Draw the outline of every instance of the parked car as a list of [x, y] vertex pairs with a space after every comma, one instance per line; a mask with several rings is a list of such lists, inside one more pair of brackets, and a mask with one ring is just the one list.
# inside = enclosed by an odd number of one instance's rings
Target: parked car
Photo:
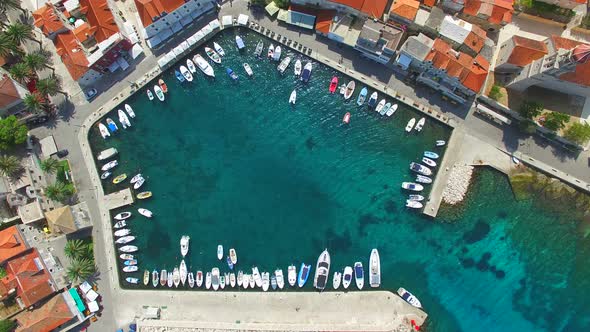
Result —
[[66, 157], [69, 153], [70, 152], [66, 149], [63, 149], [58, 151], [57, 150], [56, 154], [58, 158], [62, 158]]
[[95, 98], [98, 92], [97, 91], [95, 88], [94, 88], [84, 91], [84, 94], [87, 101], [90, 101]]

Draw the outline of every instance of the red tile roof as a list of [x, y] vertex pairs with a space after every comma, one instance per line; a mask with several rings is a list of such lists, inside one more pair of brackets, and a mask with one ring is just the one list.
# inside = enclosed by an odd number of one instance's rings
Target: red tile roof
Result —
[[315, 30], [325, 34], [329, 33], [331, 24], [335, 13], [332, 11], [326, 10], [322, 10], [317, 13], [315, 26]]
[[96, 28], [95, 37], [98, 42], [101, 42], [107, 39], [111, 36], [119, 32], [119, 30], [112, 13], [108, 5], [106, 0], [80, 0], [81, 13], [85, 13], [87, 21], [92, 27]]
[[564, 49], [569, 50], [575, 48], [576, 46], [584, 44], [585, 43], [580, 42], [570, 39], [562, 37], [555, 35], [550, 36], [552, 42], [555, 49]]
[[472, 50], [476, 53], [480, 52], [484, 45], [487, 34], [484, 30], [475, 25], [472, 25], [472, 30], [467, 36], [463, 43]]
[[360, 10], [365, 13], [374, 18], [382, 19], [383, 17], [388, 0], [365, 0]]
[[[22, 253], [27, 249], [22, 237], [19, 232], [16, 226], [13, 226], [0, 231], [0, 262], [3, 262]], [[13, 91], [14, 91], [18, 97], [18, 93], [11, 79], [5, 76], [0, 83], [0, 101], [4, 95], [4, 87], [8, 85], [12, 86]]]
[[514, 65], [523, 67], [538, 59], [542, 57], [548, 53], [548, 49], [546, 44], [542, 41], [533, 40], [523, 37], [517, 36], [513, 36], [512, 41], [513, 39], [514, 46], [510, 55], [507, 62]]
[[426, 6], [430, 7], [434, 7], [436, 4], [437, 0], [422, 0], [422, 3]]
[[34, 25], [42, 30], [42, 31], [46, 36], [50, 34], [58, 31], [64, 29], [64, 25], [54, 11], [53, 5], [49, 4], [41, 7], [32, 13], [34, 21]]
[[83, 24], [77, 27], [73, 30], [73, 32], [76, 38], [81, 42], [85, 42], [88, 38], [92, 37], [96, 33], [97, 29], [96, 27], [91, 27], [88, 23], [84, 22]]
[[390, 13], [407, 19], [411, 21], [414, 21], [418, 11], [420, 3], [415, 0], [396, 0], [391, 7]]
[[504, 24], [512, 22], [513, 5], [514, 1], [512, 0], [465, 0], [463, 13], [467, 15], [476, 16], [480, 14], [488, 19], [489, 22], [493, 24]]
[[69, 308], [62, 294], [58, 294], [52, 298], [37, 309], [30, 311], [25, 311], [15, 317], [18, 325], [16, 332], [46, 332], [51, 331], [71, 320], [74, 316], [74, 315]]
[[587, 63], [577, 64], [574, 71], [567, 73], [563, 74], [559, 77], [561, 80], [570, 81], [568, 82], [576, 83], [581, 85], [590, 86], [590, 62], [585, 62]]
[[26, 308], [33, 305], [55, 292], [50, 282], [50, 275], [46, 270], [38, 254], [37, 249], [33, 249], [26, 254], [13, 258], [6, 263], [6, 269], [7, 277], [0, 279], [0, 296], [5, 297], [11, 289], [16, 289], [16, 296], [20, 298]]
[[88, 67], [89, 63], [73, 32], [69, 31], [65, 33], [58, 34], [54, 42], [57, 53], [61, 57], [62, 61], [68, 70], [72, 78], [76, 81], [84, 75], [89, 69]]
[[163, 12], [170, 13], [177, 9], [177, 8], [181, 6], [186, 2], [183, 0], [135, 0], [135, 4], [144, 27], [151, 25], [154, 21], [154, 17], [160, 17]]

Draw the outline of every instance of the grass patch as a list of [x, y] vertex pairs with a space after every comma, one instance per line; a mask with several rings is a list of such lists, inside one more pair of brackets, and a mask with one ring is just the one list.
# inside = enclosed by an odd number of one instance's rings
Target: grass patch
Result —
[[56, 177], [57, 181], [64, 183], [72, 183], [71, 173], [69, 164], [68, 160], [64, 160], [59, 162], [59, 165], [56, 172]]

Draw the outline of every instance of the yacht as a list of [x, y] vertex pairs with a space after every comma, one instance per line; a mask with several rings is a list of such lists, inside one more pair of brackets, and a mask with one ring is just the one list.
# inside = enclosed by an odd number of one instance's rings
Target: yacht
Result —
[[314, 287], [320, 291], [324, 290], [327, 284], [329, 276], [330, 262], [330, 256], [326, 248], [318, 258], [314, 280]]
[[379, 253], [377, 249], [372, 249], [369, 261], [369, 283], [372, 288], [375, 288], [380, 286], [381, 280], [380, 260]]

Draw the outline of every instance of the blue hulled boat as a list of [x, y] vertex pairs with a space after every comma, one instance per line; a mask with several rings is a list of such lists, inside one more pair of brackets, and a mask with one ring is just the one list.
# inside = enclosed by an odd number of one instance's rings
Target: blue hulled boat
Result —
[[239, 77], [238, 76], [232, 69], [228, 67], [227, 69], [226, 67], [226, 72], [231, 79], [235, 81], [237, 81]]
[[357, 104], [358, 106], [362, 106], [364, 103], [366, 99], [366, 97], [368, 93], [368, 89], [365, 87], [364, 86], [360, 93], [357, 99]]
[[176, 70], [175, 71], [175, 75], [177, 79], [181, 82], [184, 82], [185, 81], [185, 77], [182, 75], [180, 71]]
[[298, 285], [300, 288], [304, 286], [308, 279], [309, 275], [311, 271], [311, 265], [307, 265], [304, 263], [302, 263], [298, 274]]
[[117, 131], [118, 129], [117, 125], [115, 123], [112, 119], [108, 118], [107, 117], [106, 121], [108, 129], [113, 133]]
[[228, 267], [232, 270], [233, 270], [234, 266], [234, 265], [231, 260], [230, 256], [227, 256], [227, 259], [226, 259]]

